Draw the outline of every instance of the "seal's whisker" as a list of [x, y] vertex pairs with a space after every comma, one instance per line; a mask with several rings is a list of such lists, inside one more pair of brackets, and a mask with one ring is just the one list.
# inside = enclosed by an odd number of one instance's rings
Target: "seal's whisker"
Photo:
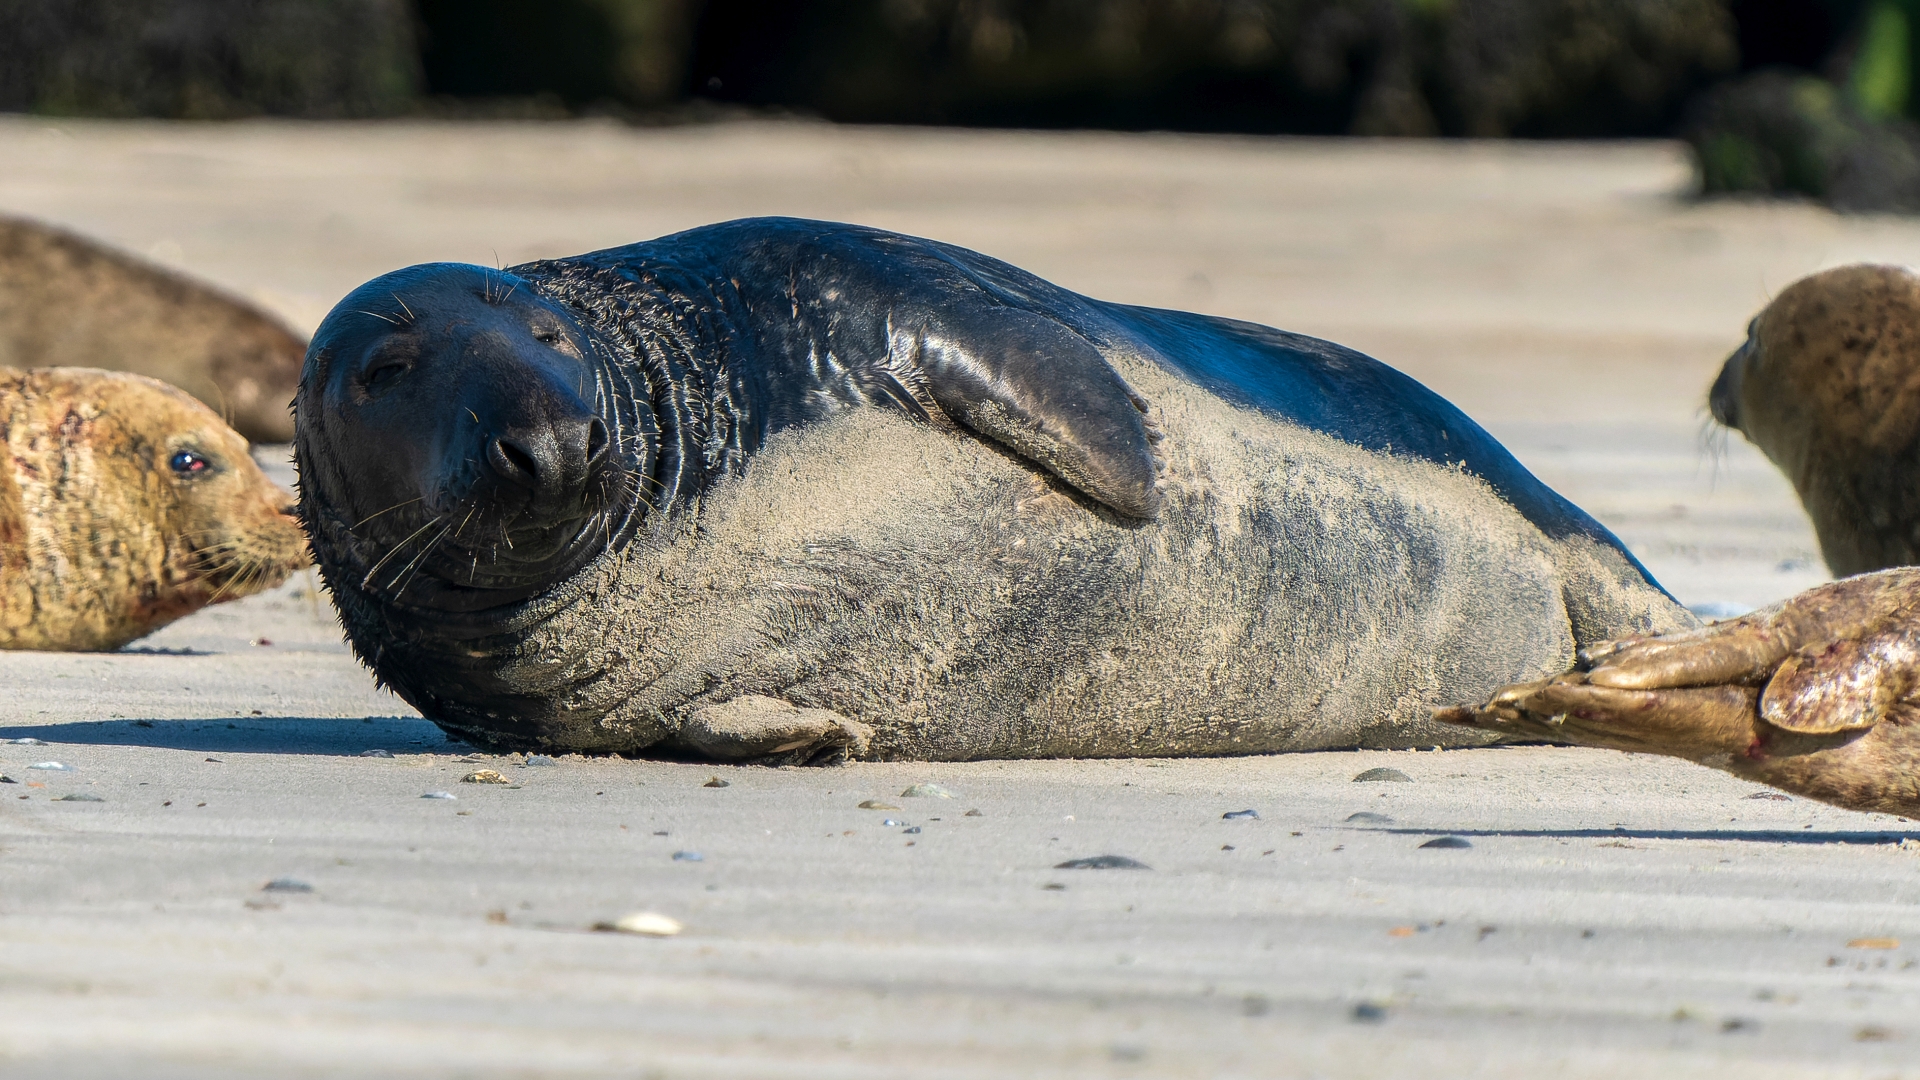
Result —
[[366, 315], [376, 318], [395, 326], [400, 326], [405, 324], [390, 316], [362, 309], [355, 309], [354, 313]]
[[350, 526], [350, 531], [364, 525], [375, 518], [405, 506], [424, 501], [425, 496], [420, 496], [413, 499], [403, 501], [371, 514]]
[[[443, 528], [432, 540], [428, 542], [408, 565], [390, 581], [387, 587], [396, 599], [403, 594], [426, 557], [451, 531], [451, 526]], [[405, 584], [401, 583], [404, 578]]]
[[375, 574], [406, 546], [442, 522], [442, 517], [436, 516], [409, 536], [393, 546], [367, 571], [360, 584], [363, 589], [369, 587]]

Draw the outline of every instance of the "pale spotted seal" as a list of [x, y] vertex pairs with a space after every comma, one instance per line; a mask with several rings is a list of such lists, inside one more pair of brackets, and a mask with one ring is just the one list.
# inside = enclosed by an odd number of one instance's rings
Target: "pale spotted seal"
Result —
[[1432, 722], [1428, 709], [1565, 667], [1580, 644], [1694, 624], [1604, 528], [1541, 484], [1466, 416], [1404, 375], [1340, 346], [1248, 323], [1091, 301], [972, 251], [866, 228], [759, 218], [504, 271], [441, 263], [393, 272], [354, 291], [323, 322], [308, 353], [297, 402], [301, 511], [355, 649], [379, 677], [446, 729], [495, 745], [769, 760], [1227, 754], [1330, 747], [1468, 744], [1486, 737]]
[[1760, 447], [1793, 484], [1814, 525], [1826, 561], [1835, 574], [1843, 575], [1920, 562], [1920, 277], [1901, 267], [1856, 264], [1815, 274], [1790, 285], [1751, 322], [1747, 342], [1726, 361], [1708, 396], [1713, 417]]
[[112, 650], [211, 603], [238, 598], [278, 584], [307, 560], [290, 495], [272, 484], [249, 455], [247, 442], [198, 401], [174, 388], [138, 375], [62, 367], [24, 371], [0, 368], [0, 433], [8, 455], [0, 465], [0, 649]]
[[29, 221], [0, 216], [0, 367], [82, 366], [127, 371], [156, 378], [184, 389], [223, 415], [242, 435], [257, 442], [287, 442], [292, 438], [291, 402], [305, 348], [301, 339], [278, 321], [252, 305], [206, 285], [66, 231]]

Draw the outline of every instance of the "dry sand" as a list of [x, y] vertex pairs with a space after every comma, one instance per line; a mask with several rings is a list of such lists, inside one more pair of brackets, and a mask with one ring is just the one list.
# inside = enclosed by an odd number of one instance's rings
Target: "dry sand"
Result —
[[[604, 761], [471, 760], [354, 666], [309, 582], [188, 618], [121, 655], [0, 655], [10, 697], [0, 716], [1, 755], [0, 883], [0, 1077], [446, 1076], [831, 1077], [1920, 1076], [1920, 825], [1754, 795], [1751, 785], [1675, 762], [1563, 749], [1321, 754], [1219, 761], [998, 763], [783, 771]], [[1720, 611], [1761, 605], [1825, 578], [1810, 531], [1787, 486], [1751, 448], [1705, 437], [1704, 387], [1770, 293], [1804, 273], [1854, 260], [1920, 263], [1920, 222], [1836, 216], [1806, 205], [1688, 202], [1685, 160], [1671, 144], [1495, 145], [886, 130], [764, 124], [636, 130], [606, 125], [56, 124], [0, 119], [0, 210], [60, 222], [256, 297], [309, 331], [339, 294], [384, 269], [439, 258], [502, 264], [622, 243], [733, 216], [789, 214], [851, 220], [967, 244], [1104, 299], [1199, 309], [1335, 338], [1403, 368], [1460, 404], [1545, 479], [1613, 527], [1684, 602]], [[668, 940], [589, 931], [636, 909], [663, 912], [686, 925]], [[1153, 870], [1056, 870], [1059, 861], [1104, 853], [1131, 855]], [[1351, 783], [1372, 766], [1398, 767], [1411, 783]], [[957, 800], [897, 797], [921, 780], [951, 788]], [[490, 766], [519, 786], [460, 784]], [[1453, 833], [1471, 849], [1420, 848]], [[279, 877], [313, 891], [261, 891]]]

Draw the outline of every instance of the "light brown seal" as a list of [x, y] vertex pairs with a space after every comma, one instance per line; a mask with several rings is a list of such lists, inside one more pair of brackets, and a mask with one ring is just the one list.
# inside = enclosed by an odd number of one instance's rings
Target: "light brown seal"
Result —
[[1837, 576], [1920, 562], [1920, 276], [1895, 266], [1853, 265], [1815, 274], [1790, 285], [1751, 322], [1747, 342], [1727, 360], [1708, 397], [1713, 416], [1760, 448], [1792, 482], [1815, 527], [1826, 562]]
[[304, 539], [292, 514], [292, 497], [271, 482], [249, 455], [247, 442], [208, 408], [179, 390], [141, 375], [62, 367], [27, 371], [0, 369], [0, 430], [8, 455], [0, 465], [0, 649], [112, 650], [211, 603], [240, 598], [277, 584], [306, 562]]
[[289, 442], [294, 431], [289, 410], [305, 349], [304, 342], [281, 323], [254, 306], [204, 284], [71, 233], [31, 221], [0, 217], [0, 367], [82, 366], [134, 372], [177, 385], [214, 409], [245, 437], [256, 442]]
[[1582, 651], [1580, 668], [1558, 677], [1507, 686], [1482, 707], [1437, 710], [1435, 718], [1513, 736], [1676, 756], [1849, 809], [1920, 817], [1920, 569], [1904, 568], [1857, 576], [1817, 587], [1780, 604], [1702, 629], [1605, 643]]

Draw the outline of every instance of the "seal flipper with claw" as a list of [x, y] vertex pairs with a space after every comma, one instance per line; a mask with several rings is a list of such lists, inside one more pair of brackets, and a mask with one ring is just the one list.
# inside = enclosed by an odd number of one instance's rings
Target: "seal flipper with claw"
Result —
[[1850, 809], [1920, 816], [1920, 569], [1899, 569], [1853, 577], [1810, 590], [1779, 605], [1699, 630], [1605, 643], [1584, 654], [1590, 669], [1503, 688], [1484, 707], [1437, 709], [1435, 718], [1524, 737], [1677, 756]]

